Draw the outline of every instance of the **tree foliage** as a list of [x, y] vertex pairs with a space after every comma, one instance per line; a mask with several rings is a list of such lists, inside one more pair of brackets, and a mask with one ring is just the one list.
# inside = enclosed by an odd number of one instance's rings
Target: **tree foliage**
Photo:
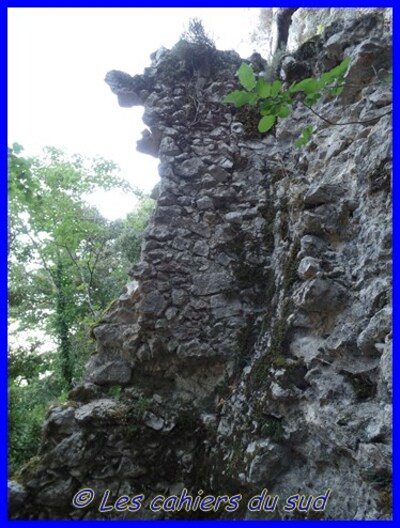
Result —
[[[86, 159], [80, 156], [67, 157], [63, 152], [54, 148], [47, 148], [42, 156], [29, 158], [24, 156], [22, 146], [14, 145], [8, 151], [9, 183], [9, 302], [10, 340], [9, 363], [10, 419], [10, 460], [13, 467], [17, 467], [37, 449], [40, 438], [40, 425], [49, 400], [64, 398], [75, 380], [79, 378], [94, 347], [89, 337], [89, 327], [119, 294], [126, 280], [126, 270], [139, 258], [142, 234], [149, 220], [153, 201], [138, 194], [130, 185], [118, 176], [115, 164], [102, 158]], [[139, 208], [125, 219], [112, 222], [102, 217], [96, 208], [86, 203], [83, 197], [99, 189], [107, 190], [117, 187], [140, 198]]]
[[120, 233], [118, 239], [118, 245], [123, 252], [128, 261], [133, 263], [139, 260], [144, 232], [154, 209], [155, 201], [148, 197], [143, 197], [138, 206], [134, 211], [128, 214], [126, 218], [121, 224]]
[[181, 35], [180, 39], [187, 42], [198, 46], [205, 47], [216, 48], [212, 38], [208, 35], [204, 27], [203, 23], [201, 19], [195, 17], [189, 19], [188, 27]]

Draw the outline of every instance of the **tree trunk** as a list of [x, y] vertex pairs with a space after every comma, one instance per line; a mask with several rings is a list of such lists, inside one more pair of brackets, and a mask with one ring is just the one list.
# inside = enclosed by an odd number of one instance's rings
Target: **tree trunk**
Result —
[[69, 331], [67, 308], [67, 299], [65, 293], [65, 285], [64, 268], [60, 259], [57, 263], [56, 280], [57, 295], [56, 308], [56, 331], [58, 339], [61, 363], [61, 372], [68, 389], [72, 387], [73, 370], [71, 352], [71, 345]]

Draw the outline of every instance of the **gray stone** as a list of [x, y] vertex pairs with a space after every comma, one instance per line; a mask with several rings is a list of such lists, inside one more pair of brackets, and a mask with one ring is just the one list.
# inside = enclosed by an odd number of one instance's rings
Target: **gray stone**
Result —
[[68, 479], [55, 481], [50, 485], [39, 490], [36, 496], [36, 502], [50, 508], [60, 508], [61, 506], [65, 506], [70, 503], [75, 491], [78, 491], [76, 481], [72, 478], [66, 478]]
[[225, 253], [219, 253], [216, 258], [216, 263], [225, 267], [229, 265], [232, 259]]
[[219, 294], [210, 297], [210, 302], [211, 312], [216, 319], [231, 317], [238, 314], [242, 312], [242, 306], [241, 302], [237, 299], [228, 299], [225, 295]]
[[60, 406], [56, 406], [51, 409], [48, 416], [45, 421], [43, 426], [45, 431], [48, 431], [62, 436], [73, 433], [76, 429], [75, 414], [75, 408], [71, 405], [66, 407]]
[[212, 138], [219, 139], [223, 138], [226, 134], [227, 133], [225, 129], [221, 127], [217, 127], [209, 133], [209, 137]]
[[172, 307], [169, 308], [168, 307], [165, 313], [165, 316], [168, 322], [175, 318], [178, 312], [178, 311], [176, 308]]
[[156, 431], [161, 431], [164, 427], [164, 423], [165, 425], [164, 419], [158, 416], [151, 412], [146, 412], [144, 416], [143, 420], [146, 426]]
[[131, 367], [125, 361], [121, 360], [117, 360], [113, 361], [110, 361], [102, 365], [96, 369], [91, 373], [90, 380], [94, 383], [98, 385], [117, 385], [119, 384], [124, 385], [129, 383], [131, 376]]
[[188, 298], [188, 293], [184, 290], [178, 289], [176, 289], [172, 291], [172, 301], [175, 306], [181, 306], [185, 304], [187, 302]]
[[368, 355], [377, 353], [375, 346], [375, 343], [384, 342], [386, 336], [391, 330], [391, 308], [386, 307], [375, 314], [369, 321], [367, 326], [359, 335], [357, 339], [357, 345], [362, 353]]
[[336, 201], [340, 192], [344, 192], [336, 185], [325, 183], [323, 184], [313, 184], [309, 189], [306, 194], [304, 198], [304, 204], [307, 206], [313, 206]]
[[341, 97], [343, 104], [348, 105], [354, 102], [362, 87], [371, 81], [377, 71], [383, 68], [386, 69], [390, 67], [391, 55], [391, 49], [383, 45], [371, 40], [367, 40], [358, 45], [354, 53], [355, 58], [351, 61], [347, 75], [346, 74], [344, 89]]
[[301, 279], [306, 280], [314, 278], [320, 270], [320, 266], [318, 260], [312, 257], [305, 257], [300, 261], [297, 272]]
[[210, 346], [206, 343], [201, 343], [198, 339], [194, 339], [186, 343], [183, 343], [178, 347], [177, 352], [178, 357], [186, 358], [190, 358], [207, 357], [214, 354], [214, 353]]
[[391, 458], [391, 447], [383, 444], [360, 443], [357, 452], [357, 461], [366, 480], [372, 484], [383, 481], [388, 480], [391, 474], [391, 466], [389, 462]]
[[392, 347], [390, 342], [385, 344], [382, 355], [380, 361], [381, 378], [382, 382], [386, 385], [389, 396], [390, 398], [392, 394]]
[[172, 242], [172, 247], [180, 251], [186, 250], [190, 248], [192, 244], [191, 240], [176, 236]]
[[228, 212], [224, 217], [227, 222], [236, 223], [240, 224], [241, 223], [243, 222], [243, 216], [241, 212]]
[[128, 411], [127, 407], [123, 404], [114, 400], [103, 398], [82, 406], [75, 411], [75, 417], [78, 423], [82, 424], [101, 423], [103, 422], [108, 423], [111, 421], [117, 421], [126, 416]]
[[166, 306], [166, 301], [164, 297], [160, 292], [156, 291], [152, 291], [144, 296], [139, 304], [139, 308], [138, 309], [141, 313], [155, 316], [160, 315], [164, 310]]
[[183, 178], [193, 178], [200, 175], [204, 173], [205, 168], [204, 162], [199, 158], [193, 158], [186, 160], [175, 169], [177, 174]]
[[220, 166], [216, 166], [212, 165], [214, 166], [209, 167], [208, 172], [217, 183], [222, 183], [226, 182], [229, 178], [230, 177], [229, 173], [222, 167]]
[[229, 275], [225, 272], [214, 272], [212, 273], [205, 273], [197, 274], [193, 276], [193, 293], [196, 295], [209, 295], [215, 293], [221, 292], [225, 290], [229, 287], [231, 283], [231, 279]]
[[179, 148], [176, 144], [172, 137], [166, 136], [165, 135], [161, 141], [159, 149], [159, 154], [162, 154], [170, 156], [175, 156], [179, 154], [181, 152]]
[[199, 240], [194, 244], [193, 251], [194, 254], [197, 255], [204, 257], [207, 257], [209, 253], [209, 244], [202, 240]]
[[70, 391], [68, 396], [70, 400], [74, 400], [79, 402], [86, 403], [99, 397], [100, 395], [100, 391], [99, 387], [92, 383], [87, 382], [82, 384], [75, 387]]
[[293, 338], [290, 344], [290, 351], [295, 357], [299, 358], [303, 358], [307, 364], [315, 357], [319, 355], [324, 342], [322, 338], [313, 335], [305, 336], [300, 335]]
[[248, 482], [258, 486], [264, 487], [266, 482], [268, 481], [270, 487], [276, 478], [285, 468], [285, 467], [289, 462], [286, 450], [283, 446], [277, 444], [268, 439], [262, 439], [249, 444], [245, 452], [245, 456], [252, 458], [249, 467]]
[[328, 279], [316, 278], [303, 284], [294, 297], [294, 300], [297, 306], [310, 311], [319, 312], [328, 312], [335, 311], [345, 306], [348, 298], [348, 293], [346, 289], [338, 283]]
[[372, 93], [369, 97], [369, 99], [374, 105], [375, 106], [379, 108], [387, 106], [391, 104], [392, 102], [392, 92], [389, 86], [386, 89], [384, 88]]
[[88, 461], [91, 457], [84, 434], [80, 431], [77, 431], [70, 436], [62, 440], [51, 453], [51, 459], [49, 463], [49, 468], [55, 469], [60, 466], [73, 467], [79, 466]]
[[15, 481], [10, 480], [7, 484], [8, 488], [8, 506], [10, 511], [17, 511], [22, 508], [26, 502], [28, 495], [27, 491], [24, 486]]
[[[151, 265], [147, 262], [143, 260], [137, 264], [132, 268], [129, 271], [129, 275], [132, 277], [143, 280], [147, 278], [151, 278], [153, 275], [153, 271]], [[163, 232], [165, 233], [166, 231], [164, 228]]]
[[326, 249], [326, 242], [320, 238], [312, 235], [306, 235], [301, 238], [300, 244], [301, 242], [301, 251], [300, 256], [309, 256], [316, 257], [320, 256], [322, 252]]
[[204, 196], [196, 201], [196, 206], [201, 210], [210, 210], [214, 209], [214, 204], [213, 200], [209, 197], [208, 196]]

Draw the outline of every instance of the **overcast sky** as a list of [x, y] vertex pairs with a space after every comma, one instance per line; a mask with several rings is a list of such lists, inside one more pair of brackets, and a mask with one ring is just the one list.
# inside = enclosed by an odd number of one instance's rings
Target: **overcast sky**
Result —
[[[141, 136], [140, 132], [145, 128], [141, 120], [142, 108], [123, 109], [118, 106], [117, 100], [103, 80], [108, 70], [117, 69], [133, 74], [141, 73], [150, 62], [150, 54], [161, 46], [172, 48], [192, 16], [202, 18], [206, 29], [214, 38], [219, 49], [235, 49], [244, 57], [251, 55], [252, 48], [248, 41], [249, 31], [260, 9], [216, 8], [14, 8], [8, 10], [9, 44], [8, 76], [9, 98], [9, 143], [18, 142], [24, 146], [26, 155], [37, 154], [46, 145], [56, 146], [70, 152], [91, 156], [100, 155], [117, 163], [121, 169], [121, 175], [140, 188], [150, 191], [158, 180], [157, 160], [135, 151], [136, 142]], [[109, 218], [116, 218], [124, 215], [132, 209], [132, 197], [114, 193], [106, 196], [96, 196], [95, 201], [101, 212]]]

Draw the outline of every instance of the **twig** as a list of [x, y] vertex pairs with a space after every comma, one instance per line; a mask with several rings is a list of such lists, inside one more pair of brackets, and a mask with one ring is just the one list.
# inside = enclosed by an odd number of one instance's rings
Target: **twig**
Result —
[[375, 117], [375, 118], [363, 121], [354, 121], [341, 123], [335, 122], [333, 122], [324, 117], [314, 110], [314, 109], [303, 102], [302, 104], [319, 118], [330, 125], [338, 126], [342, 126], [356, 124], [367, 124], [375, 121], [378, 120], [383, 117], [392, 113], [392, 111], [391, 110], [380, 115]]

